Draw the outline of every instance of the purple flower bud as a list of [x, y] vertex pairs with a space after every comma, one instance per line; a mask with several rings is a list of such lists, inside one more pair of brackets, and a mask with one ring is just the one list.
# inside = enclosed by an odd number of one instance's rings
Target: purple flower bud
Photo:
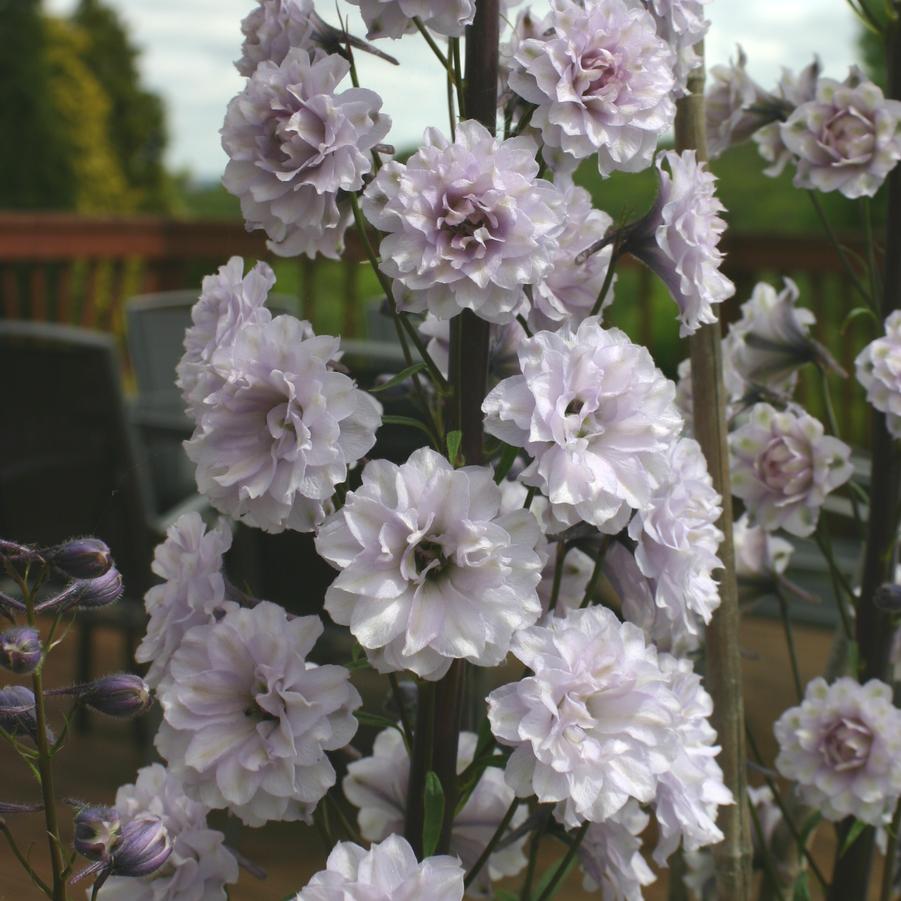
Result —
[[120, 673], [102, 677], [89, 684], [74, 688], [78, 698], [94, 710], [116, 718], [128, 718], [142, 714], [148, 710], [152, 702], [150, 688], [142, 678], [133, 674]]
[[119, 842], [112, 852], [110, 875], [137, 877], [151, 874], [164, 864], [172, 852], [172, 844], [169, 834], [160, 818], [148, 814], [144, 814], [134, 818], [123, 825]]
[[107, 606], [119, 600], [123, 593], [123, 580], [118, 570], [112, 567], [104, 575], [91, 579], [77, 579], [70, 583], [60, 594], [37, 605], [36, 610], [40, 612], [52, 611], [61, 612], [73, 609], [92, 609]]
[[113, 565], [110, 549], [102, 540], [88, 537], [75, 539], [52, 548], [46, 549], [42, 552], [45, 559], [68, 577], [80, 580], [95, 579], [107, 573]]
[[102, 806], [87, 806], [79, 810], [75, 817], [74, 847], [77, 852], [91, 860], [107, 860], [122, 839], [122, 828], [119, 813], [115, 808]]
[[11, 685], [0, 689], [0, 729], [12, 736], [25, 736], [35, 738], [37, 731], [37, 722], [35, 713], [33, 692], [25, 686], [17, 685]]
[[5, 816], [10, 814], [25, 813], [32, 813], [42, 811], [45, 806], [41, 803], [26, 803], [4, 802], [0, 801], [0, 816]]
[[13, 627], [0, 634], [0, 665], [17, 674], [24, 674], [33, 672], [40, 663], [42, 656], [42, 647], [38, 631], [30, 627]]

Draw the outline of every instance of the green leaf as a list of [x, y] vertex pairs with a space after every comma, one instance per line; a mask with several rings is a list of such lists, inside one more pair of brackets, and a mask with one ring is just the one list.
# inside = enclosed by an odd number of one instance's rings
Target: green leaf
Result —
[[385, 382], [377, 386], [368, 389], [369, 393], [373, 394], [382, 392], [391, 388], [405, 381], [409, 378], [426, 368], [424, 362], [417, 362], [403, 370]]
[[859, 820], [855, 820], [844, 839], [840, 853], [840, 858], [845, 854], [858, 838], [867, 826], [867, 824]]
[[879, 319], [871, 308], [866, 306], [860, 306], [853, 309], [847, 314], [841, 327], [841, 334], [844, 335], [851, 324], [854, 321], [862, 316], [868, 316], [874, 321], [878, 323]]
[[426, 776], [424, 798], [423, 845], [423, 854], [425, 858], [434, 854], [440, 839], [443, 824], [445, 803], [443, 788], [439, 778], [434, 771], [429, 771]]
[[448, 458], [452, 465], [456, 466], [460, 447], [462, 440], [462, 432], [459, 430], [453, 430], [448, 433], [446, 438]]
[[417, 429], [423, 432], [432, 440], [432, 434], [428, 427], [422, 422], [416, 419], [409, 417], [393, 415], [385, 415], [383, 418], [383, 424], [388, 425], [395, 425], [408, 427]]
[[499, 484], [505, 479], [513, 464], [520, 449], [509, 445], [504, 445], [500, 458], [495, 469], [494, 481]]
[[806, 870], [802, 870], [797, 878], [793, 887], [792, 901], [811, 901], [811, 897], [808, 882], [808, 875]]
[[384, 716], [361, 710], [357, 710], [354, 715], [361, 725], [372, 726], [382, 728], [392, 728], [399, 729], [398, 724], [393, 720]]

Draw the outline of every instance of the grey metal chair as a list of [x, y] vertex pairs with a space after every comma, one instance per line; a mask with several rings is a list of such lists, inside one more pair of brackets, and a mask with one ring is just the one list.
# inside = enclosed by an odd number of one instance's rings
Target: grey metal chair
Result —
[[112, 336], [62, 325], [0, 320], [0, 384], [4, 384], [3, 426], [0, 430], [0, 535], [39, 545], [51, 545], [76, 535], [93, 534], [108, 542], [126, 585], [126, 599], [110, 608], [80, 617], [79, 682], [91, 679], [93, 627], [104, 622], [125, 632], [125, 666], [131, 668], [135, 640], [143, 629], [144, 615], [140, 600], [152, 580], [150, 566], [154, 545], [181, 513], [205, 506], [199, 496], [191, 495], [178, 506], [163, 511], [157, 501], [149, 467], [125, 406], [116, 341]]

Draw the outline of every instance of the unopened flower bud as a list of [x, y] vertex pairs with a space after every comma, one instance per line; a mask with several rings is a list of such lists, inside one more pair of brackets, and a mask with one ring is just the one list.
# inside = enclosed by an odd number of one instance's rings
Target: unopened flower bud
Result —
[[73, 609], [92, 609], [107, 606], [119, 600], [123, 593], [123, 582], [121, 574], [113, 566], [104, 575], [91, 579], [78, 579], [69, 584], [60, 594], [37, 605], [36, 610], [40, 612], [52, 611], [61, 612]]
[[116, 718], [128, 718], [142, 714], [148, 710], [152, 702], [150, 688], [142, 678], [133, 674], [120, 673], [102, 677], [89, 684], [77, 688], [77, 696], [92, 709]]
[[160, 818], [145, 813], [123, 824], [120, 841], [112, 852], [111, 875], [138, 877], [151, 874], [164, 864], [172, 852], [172, 844], [169, 834]]
[[107, 860], [122, 839], [122, 827], [118, 811], [114, 807], [96, 806], [85, 806], [75, 816], [74, 848], [77, 852], [91, 860]]
[[38, 631], [33, 628], [24, 626], [11, 628], [0, 634], [0, 665], [17, 674], [32, 673], [40, 663], [42, 656], [42, 647]]
[[110, 549], [102, 540], [88, 537], [75, 539], [52, 548], [46, 549], [42, 552], [45, 559], [67, 576], [74, 579], [85, 580], [95, 579], [107, 573], [113, 565]]
[[37, 722], [35, 713], [34, 698], [33, 692], [25, 686], [17, 685], [11, 685], [0, 689], [0, 729], [10, 735], [19, 737], [24, 736], [34, 738], [37, 733]]

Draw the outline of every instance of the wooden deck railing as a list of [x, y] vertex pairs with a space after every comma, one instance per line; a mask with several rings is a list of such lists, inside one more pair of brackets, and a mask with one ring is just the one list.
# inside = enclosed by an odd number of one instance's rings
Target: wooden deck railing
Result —
[[[87, 218], [64, 214], [0, 213], [0, 316], [67, 322], [121, 333], [124, 299], [135, 294], [199, 286], [200, 278], [235, 254], [250, 258], [269, 258], [262, 232], [248, 233], [240, 222], [146, 218]], [[785, 275], [795, 278], [802, 288], [804, 302], [818, 313], [818, 338], [830, 348], [848, 372], [853, 372], [853, 355], [867, 324], [857, 321], [843, 337], [839, 326], [857, 301], [833, 249], [824, 240], [802, 237], [730, 234], [723, 243], [728, 257], [724, 268], [739, 288], [725, 315], [729, 320], [757, 281], [765, 277], [777, 284]], [[297, 266], [301, 312], [314, 321], [322, 300], [316, 279], [322, 265], [341, 265], [340, 296], [327, 298], [329, 305], [339, 308], [344, 335], [357, 338], [364, 330], [360, 285], [362, 251], [352, 231], [348, 233], [348, 250], [341, 264], [302, 260], [281, 264]], [[654, 277], [640, 266], [628, 304], [638, 310], [636, 337], [647, 342], [654, 328]], [[853, 379], [847, 379], [841, 388], [840, 417], [855, 434], [862, 430], [853, 410], [860, 410]], [[624, 261], [626, 270], [636, 264]]]

